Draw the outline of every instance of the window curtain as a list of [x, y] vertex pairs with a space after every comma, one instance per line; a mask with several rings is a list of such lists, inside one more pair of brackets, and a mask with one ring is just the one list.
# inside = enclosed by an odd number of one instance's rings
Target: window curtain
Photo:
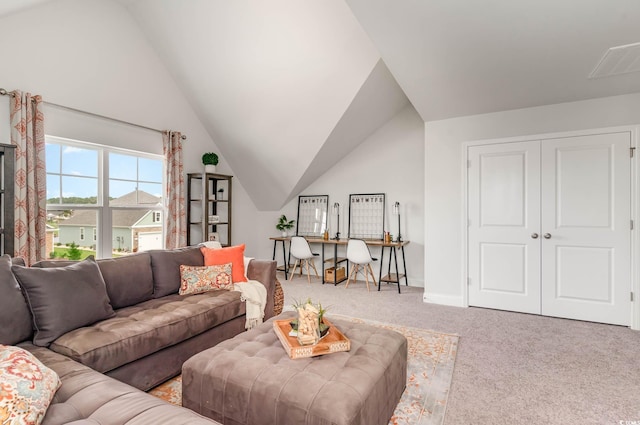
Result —
[[183, 171], [183, 160], [181, 132], [163, 131], [163, 151], [165, 159], [166, 168], [165, 213], [165, 248], [172, 249], [186, 246], [186, 218], [185, 189]]
[[11, 143], [16, 146], [15, 205], [15, 256], [23, 257], [26, 263], [30, 265], [46, 257], [46, 181], [44, 119], [41, 96], [36, 96], [16, 90], [12, 92], [12, 98], [10, 111]]

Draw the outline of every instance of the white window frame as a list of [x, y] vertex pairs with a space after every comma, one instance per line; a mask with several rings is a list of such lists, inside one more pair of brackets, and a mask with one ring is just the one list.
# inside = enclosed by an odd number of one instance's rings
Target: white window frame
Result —
[[84, 227], [80, 227], [79, 230], [79, 239], [80, 241], [84, 241], [85, 239], [85, 229]]
[[161, 211], [153, 211], [153, 223], [161, 223]]
[[[108, 173], [109, 167], [109, 153], [115, 153], [162, 161], [163, 166], [162, 183], [163, 195], [166, 183], [165, 178], [165, 170], [166, 164], [162, 155], [154, 154], [93, 143], [46, 135], [45, 139], [46, 143], [57, 144], [63, 146], [72, 146], [80, 148], [98, 150], [98, 184], [97, 203], [93, 205], [85, 204], [59, 204], [47, 205], [47, 208], [83, 210], [95, 210], [97, 215], [97, 224], [95, 230], [96, 258], [111, 258], [113, 249], [112, 232], [112, 211], [116, 210], [139, 209], [147, 209], [161, 212], [164, 207], [150, 204], [125, 206], [109, 206], [109, 177]], [[165, 226], [162, 225], [162, 240], [165, 241]]]

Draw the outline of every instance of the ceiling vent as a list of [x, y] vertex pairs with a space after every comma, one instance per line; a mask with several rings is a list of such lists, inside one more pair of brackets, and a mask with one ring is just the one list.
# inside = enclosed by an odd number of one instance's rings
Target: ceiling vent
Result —
[[599, 78], [628, 73], [636, 72], [640, 71], [640, 42], [631, 44], [609, 48], [589, 76], [589, 78]]

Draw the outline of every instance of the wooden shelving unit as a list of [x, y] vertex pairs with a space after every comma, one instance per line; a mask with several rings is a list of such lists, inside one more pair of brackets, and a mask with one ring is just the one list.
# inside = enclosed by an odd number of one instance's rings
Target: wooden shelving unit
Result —
[[[187, 181], [187, 218], [188, 222], [187, 237], [187, 244], [192, 245], [211, 240], [217, 235], [217, 239], [224, 246], [230, 246], [232, 242], [232, 176], [228, 175], [209, 173], [189, 173]], [[224, 192], [219, 192], [220, 188]]]
[[15, 145], [0, 144], [0, 254], [14, 256], [14, 233], [15, 229], [14, 196], [15, 191], [14, 187], [15, 165]]

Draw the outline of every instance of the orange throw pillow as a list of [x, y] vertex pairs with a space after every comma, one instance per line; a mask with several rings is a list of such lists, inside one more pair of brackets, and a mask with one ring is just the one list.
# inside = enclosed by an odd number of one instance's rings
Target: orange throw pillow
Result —
[[232, 279], [233, 283], [247, 281], [244, 271], [244, 256], [245, 244], [218, 249], [214, 249], [203, 247], [200, 248], [204, 258], [204, 266], [223, 265], [228, 263], [232, 263]]

